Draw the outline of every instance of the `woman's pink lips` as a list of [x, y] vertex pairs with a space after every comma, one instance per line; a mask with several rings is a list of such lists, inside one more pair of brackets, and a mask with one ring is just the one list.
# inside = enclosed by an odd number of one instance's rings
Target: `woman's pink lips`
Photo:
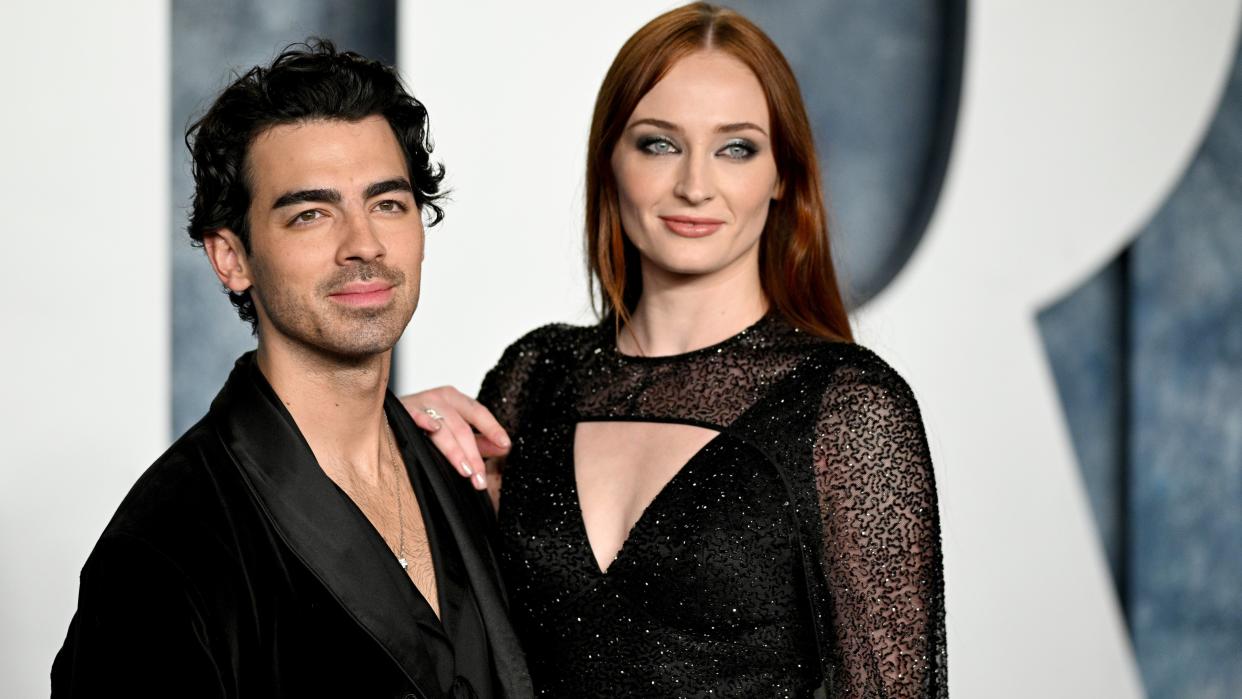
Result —
[[381, 305], [388, 302], [392, 295], [392, 286], [385, 282], [354, 282], [346, 285], [342, 290], [330, 295], [331, 299], [340, 303], [351, 306], [364, 306]]
[[660, 216], [666, 227], [672, 232], [681, 236], [695, 238], [708, 236], [715, 232], [723, 225], [723, 221], [716, 219], [680, 216]]

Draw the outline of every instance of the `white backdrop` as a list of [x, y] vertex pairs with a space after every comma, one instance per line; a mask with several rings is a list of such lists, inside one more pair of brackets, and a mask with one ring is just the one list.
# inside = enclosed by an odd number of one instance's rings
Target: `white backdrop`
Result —
[[[1091, 273], [1137, 229], [1175, 182], [1213, 113], [1234, 48], [1242, 0], [1050, 2], [981, 0], [971, 3], [961, 123], [944, 193], [930, 231], [902, 276], [858, 317], [860, 336], [906, 375], [922, 402], [941, 486], [948, 588], [951, 679], [954, 697], [1136, 697], [1141, 693], [1034, 324], [1034, 308]], [[46, 696], [48, 670], [75, 604], [78, 569], [132, 480], [168, 445], [168, 9], [165, 3], [0, 4], [0, 25], [10, 28], [5, 107], [0, 113], [0, 227], [12, 270], [4, 283], [3, 402], [0, 431], [0, 697]], [[430, 233], [423, 303], [403, 345], [400, 383], [406, 389], [451, 382], [471, 391], [508, 343], [539, 323], [587, 320], [580, 228], [584, 142], [595, 91], [616, 49], [635, 28], [673, 3], [636, 0], [625, 3], [406, 3], [401, 6], [401, 64], [416, 94], [425, 99], [455, 195], [444, 226]]]
[[0, 696], [15, 698], [47, 696], [51, 659], [61, 643], [76, 602], [78, 573], [97, 537], [134, 480], [168, 446], [169, 364], [168, 7], [162, 2], [102, 3], [83, 0], [73, 3], [0, 3], [0, 26], [5, 27], [4, 107], [0, 110], [0, 231], [7, 266], [0, 303], [5, 330], [2, 344], [3, 378], [0, 402]]

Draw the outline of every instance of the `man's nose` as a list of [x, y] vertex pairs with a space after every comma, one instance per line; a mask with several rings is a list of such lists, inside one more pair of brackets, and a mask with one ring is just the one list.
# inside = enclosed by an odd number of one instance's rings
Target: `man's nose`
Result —
[[346, 264], [352, 261], [371, 262], [383, 256], [387, 250], [379, 238], [371, 220], [364, 212], [346, 212], [343, 219], [344, 232], [338, 251], [338, 263]]

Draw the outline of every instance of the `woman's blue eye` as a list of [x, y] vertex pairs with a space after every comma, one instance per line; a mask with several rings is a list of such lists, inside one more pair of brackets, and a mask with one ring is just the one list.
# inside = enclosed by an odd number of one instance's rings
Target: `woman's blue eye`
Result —
[[660, 137], [647, 137], [640, 140], [638, 145], [640, 150], [653, 155], [664, 155], [677, 152], [676, 148], [670, 140]]
[[727, 157], [732, 159], [739, 160], [746, 159], [754, 155], [757, 151], [756, 147], [748, 142], [744, 141], [737, 141], [726, 144], [720, 152]]

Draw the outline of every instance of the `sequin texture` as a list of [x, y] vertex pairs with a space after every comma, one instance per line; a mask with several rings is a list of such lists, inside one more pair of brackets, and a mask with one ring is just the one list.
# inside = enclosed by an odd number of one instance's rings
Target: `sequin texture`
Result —
[[[905, 381], [877, 356], [859, 345], [825, 341], [795, 329], [773, 312], [751, 327], [718, 345], [671, 357], [633, 358], [616, 352], [610, 323], [592, 327], [552, 325], [534, 330], [510, 347], [487, 377], [479, 396], [513, 436], [500, 505], [501, 558], [516, 628], [522, 640], [540, 696], [725, 697], [807, 697], [827, 679], [835, 697], [946, 697], [947, 693], [943, 582], [935, 486], [918, 406]], [[575, 424], [592, 420], [636, 420], [692, 424], [720, 432], [685, 464], [643, 513], [606, 573], [601, 573], [591, 552], [578, 504], [572, 461]]]

